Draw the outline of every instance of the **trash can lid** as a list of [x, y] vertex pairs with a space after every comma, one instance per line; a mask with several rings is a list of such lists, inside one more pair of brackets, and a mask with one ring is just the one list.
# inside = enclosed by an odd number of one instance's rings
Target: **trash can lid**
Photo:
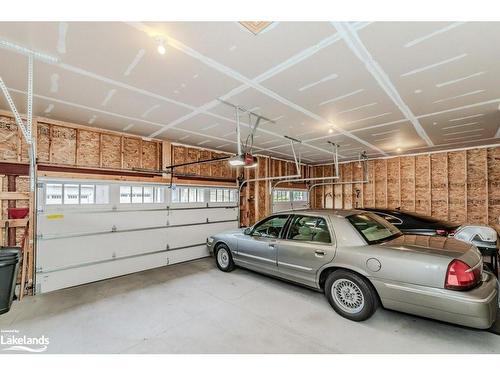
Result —
[[1, 248], [0, 249], [0, 261], [7, 261], [12, 260], [10, 261], [15, 261], [19, 260], [21, 253], [21, 251], [19, 247], [3, 247]]

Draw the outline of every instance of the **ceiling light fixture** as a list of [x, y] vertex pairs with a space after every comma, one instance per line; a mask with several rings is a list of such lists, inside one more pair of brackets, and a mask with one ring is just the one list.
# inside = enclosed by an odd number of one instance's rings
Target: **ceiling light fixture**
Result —
[[334, 129], [333, 128], [329, 128], [328, 133], [332, 134], [334, 131]]
[[258, 159], [254, 156], [250, 154], [246, 153], [241, 155], [236, 155], [232, 157], [228, 160], [230, 165], [234, 167], [242, 166], [246, 168], [250, 168], [255, 167], [258, 165]]
[[166, 52], [166, 44], [165, 39], [158, 37], [157, 40], [158, 45], [157, 50], [159, 54], [164, 55]]
[[397, 152], [401, 152], [403, 150], [399, 147], [397, 148], [396, 149]]

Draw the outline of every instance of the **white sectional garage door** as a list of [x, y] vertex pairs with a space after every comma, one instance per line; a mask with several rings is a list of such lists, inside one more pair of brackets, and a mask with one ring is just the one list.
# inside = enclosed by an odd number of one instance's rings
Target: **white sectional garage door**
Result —
[[309, 207], [308, 200], [309, 194], [307, 190], [297, 189], [274, 189], [272, 196], [272, 212], [275, 213], [284, 211], [295, 210], [307, 209]]
[[206, 239], [209, 235], [237, 227], [237, 199], [235, 190], [225, 188], [201, 187], [171, 187], [167, 185], [79, 180], [47, 180], [39, 180], [36, 264], [36, 293], [43, 293], [55, 290], [207, 256]]

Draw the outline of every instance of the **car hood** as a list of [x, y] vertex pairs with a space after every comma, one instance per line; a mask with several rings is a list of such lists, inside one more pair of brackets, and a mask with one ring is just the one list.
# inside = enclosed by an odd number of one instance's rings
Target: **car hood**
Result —
[[451, 259], [461, 259], [471, 266], [475, 265], [480, 259], [480, 255], [476, 248], [470, 244], [451, 238], [436, 236], [410, 235], [403, 235], [384, 243], [378, 245], [380, 246], [400, 250], [405, 250], [418, 253], [447, 257]]

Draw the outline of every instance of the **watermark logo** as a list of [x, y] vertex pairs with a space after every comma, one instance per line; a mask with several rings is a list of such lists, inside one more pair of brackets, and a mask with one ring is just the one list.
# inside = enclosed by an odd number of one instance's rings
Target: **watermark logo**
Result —
[[49, 338], [44, 335], [37, 337], [31, 337], [26, 335], [22, 335], [19, 330], [0, 330], [0, 351], [18, 351], [34, 353], [41, 353], [46, 351], [50, 342]]

